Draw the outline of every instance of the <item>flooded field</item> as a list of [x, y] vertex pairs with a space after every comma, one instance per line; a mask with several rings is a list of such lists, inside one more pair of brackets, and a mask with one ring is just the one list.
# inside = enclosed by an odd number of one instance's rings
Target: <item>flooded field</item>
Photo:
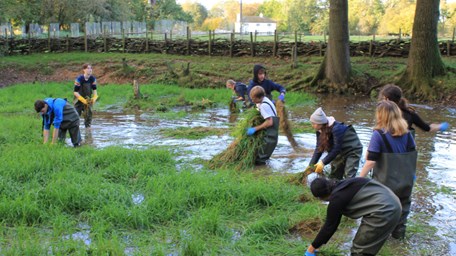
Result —
[[[430, 255], [422, 252], [432, 252], [436, 255], [456, 255], [456, 217], [454, 213], [456, 209], [456, 109], [419, 105], [413, 105], [424, 120], [435, 123], [446, 121], [450, 124], [450, 128], [447, 132], [427, 133], [417, 130], [416, 137], [417, 148], [419, 152], [417, 175], [417, 182], [413, 192], [412, 212], [409, 218], [417, 222], [423, 222], [436, 230], [437, 237], [416, 235], [408, 236], [405, 242], [390, 241], [396, 243], [401, 255]], [[238, 117], [230, 114], [228, 108], [224, 109], [211, 109], [202, 113], [190, 114], [187, 118], [169, 120], [149, 113], [126, 114], [119, 112], [95, 112], [93, 126], [89, 131], [81, 127], [82, 134], [86, 144], [101, 148], [115, 145], [127, 147], [142, 148], [153, 146], [168, 146], [178, 153], [180, 162], [190, 162], [196, 159], [209, 160], [216, 154], [227, 148], [233, 139], [228, 133], [220, 136], [210, 136], [197, 140], [165, 137], [160, 133], [160, 129], [184, 127], [201, 127], [228, 128], [233, 127]], [[357, 132], [365, 149], [370, 139], [374, 122], [375, 101], [361, 98], [356, 99], [339, 97], [320, 101], [315, 106], [299, 108], [288, 114], [292, 122], [307, 122], [310, 115], [317, 106], [322, 106], [327, 115], [333, 115], [337, 120], [353, 125]], [[285, 136], [280, 135], [278, 145], [268, 165], [262, 168], [278, 173], [295, 173], [303, 171], [308, 164], [315, 144], [315, 133], [299, 133], [294, 135], [302, 150], [296, 151], [291, 147]], [[194, 168], [201, 168], [196, 164]]]

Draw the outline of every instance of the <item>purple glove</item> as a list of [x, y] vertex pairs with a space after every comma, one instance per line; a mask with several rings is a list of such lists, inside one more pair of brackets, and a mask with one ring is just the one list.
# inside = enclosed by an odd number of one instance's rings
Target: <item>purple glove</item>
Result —
[[282, 92], [278, 97], [278, 99], [282, 101], [283, 102], [284, 102], [285, 96]]
[[252, 136], [256, 131], [255, 128], [251, 127], [247, 129], [247, 134], [248, 136]]
[[440, 124], [439, 130], [442, 131], [446, 131], [448, 129], [449, 125], [447, 122], [444, 122]]

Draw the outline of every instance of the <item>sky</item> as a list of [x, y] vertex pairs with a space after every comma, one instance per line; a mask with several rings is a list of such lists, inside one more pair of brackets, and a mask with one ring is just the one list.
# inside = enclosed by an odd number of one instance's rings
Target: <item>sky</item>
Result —
[[[214, 4], [215, 4], [219, 1], [217, 0], [176, 0], [177, 3], [181, 4], [187, 1], [200, 3], [205, 6], [207, 10], [210, 10]], [[261, 3], [265, 1], [263, 0], [242, 0], [243, 5], [245, 3]]]

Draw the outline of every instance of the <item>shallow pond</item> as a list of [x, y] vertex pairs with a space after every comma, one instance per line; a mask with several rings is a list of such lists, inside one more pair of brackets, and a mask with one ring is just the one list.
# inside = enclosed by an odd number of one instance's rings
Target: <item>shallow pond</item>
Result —
[[[424, 222], [430, 226], [437, 229], [437, 237], [416, 235], [409, 236], [405, 242], [390, 241], [396, 243], [401, 255], [429, 255], [430, 251], [435, 255], [456, 255], [456, 206], [455, 202], [456, 194], [456, 109], [430, 106], [426, 105], [413, 105], [424, 120], [432, 122], [448, 121], [450, 128], [447, 132], [429, 133], [416, 131], [416, 142], [419, 153], [417, 173], [417, 181], [413, 195], [411, 218], [420, 223]], [[233, 127], [232, 123], [236, 121], [237, 116], [230, 114], [228, 109], [211, 109], [199, 114], [191, 114], [189, 118], [177, 119], [163, 119], [147, 113], [128, 114], [112, 112], [95, 112], [93, 126], [89, 131], [81, 127], [82, 135], [86, 143], [99, 148], [111, 146], [121, 146], [139, 148], [154, 146], [170, 146], [178, 153], [180, 162], [189, 162], [198, 158], [207, 160], [223, 150], [232, 142], [233, 138], [228, 134], [220, 136], [211, 136], [198, 140], [168, 138], [161, 136], [159, 130], [165, 128], [188, 127], [203, 127], [226, 128]], [[322, 106], [327, 115], [333, 115], [337, 120], [353, 125], [357, 132], [365, 149], [370, 139], [374, 122], [375, 101], [365, 98], [356, 98], [332, 97], [328, 99], [322, 99], [313, 106], [307, 106], [295, 109], [288, 117], [295, 122], [306, 122], [317, 106]], [[285, 136], [280, 136], [278, 145], [270, 161], [266, 167], [262, 167], [272, 172], [285, 173], [295, 173], [303, 171], [308, 164], [315, 144], [315, 134], [311, 133], [293, 134], [302, 150], [295, 152]]]

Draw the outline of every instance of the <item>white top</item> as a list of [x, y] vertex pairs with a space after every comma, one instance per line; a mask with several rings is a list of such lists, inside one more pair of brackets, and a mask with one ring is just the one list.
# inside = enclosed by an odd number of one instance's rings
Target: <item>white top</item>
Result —
[[275, 106], [269, 98], [265, 97], [264, 97], [262, 103], [258, 103], [257, 106], [263, 118], [266, 119], [270, 117], [277, 116], [277, 112]]

